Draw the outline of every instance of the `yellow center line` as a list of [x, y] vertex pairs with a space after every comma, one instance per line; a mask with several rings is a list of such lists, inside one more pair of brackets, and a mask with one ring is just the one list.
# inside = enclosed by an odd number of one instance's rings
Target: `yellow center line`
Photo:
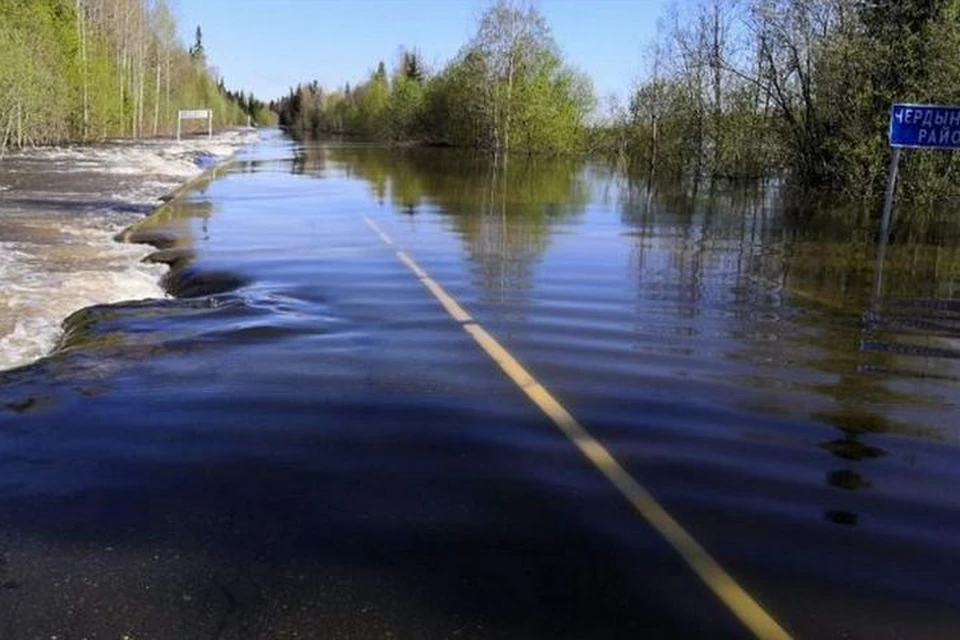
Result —
[[384, 243], [390, 246], [394, 244], [391, 238], [371, 219], [365, 216], [364, 220], [366, 224], [373, 232], [377, 234]]
[[[689, 532], [668, 512], [664, 506], [623, 467], [606, 447], [590, 434], [562, 404], [417, 263], [405, 251], [397, 250], [395, 255], [424, 285], [450, 314], [504, 372], [554, 423], [595, 467], [610, 481], [636, 510], [680, 556], [690, 568], [728, 609], [758, 638], [766, 640], [788, 640], [792, 637], [757, 600], [749, 594]], [[395, 246], [391, 238], [371, 219], [365, 216], [364, 221], [387, 245]]]

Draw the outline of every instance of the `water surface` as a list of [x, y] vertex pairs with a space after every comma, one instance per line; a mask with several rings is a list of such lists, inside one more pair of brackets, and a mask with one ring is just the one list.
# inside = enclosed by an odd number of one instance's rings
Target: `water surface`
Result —
[[65, 316], [90, 305], [165, 295], [157, 282], [164, 269], [140, 262], [148, 248], [114, 242], [114, 236], [162, 203], [159, 199], [202, 172], [211, 162], [231, 155], [237, 147], [257, 138], [251, 130], [236, 129], [217, 133], [213, 138], [189, 138], [182, 141], [156, 140], [119, 141], [94, 145], [20, 150], [0, 158], [0, 371], [24, 365], [50, 353], [61, 334], [61, 322]]
[[[775, 184], [688, 186], [650, 184], [598, 165], [512, 158], [506, 167], [456, 152], [296, 144], [274, 135], [243, 154], [223, 175], [137, 227], [131, 237], [160, 247], [153, 259], [172, 265], [162, 284], [176, 297], [92, 308], [70, 318], [60, 350], [52, 357], [0, 377], [0, 638], [65, 632], [143, 637], [451, 637], [496, 638], [745, 637], [747, 632], [679, 558], [481, 350], [394, 254], [406, 251], [546, 386], [786, 628], [800, 637], [953, 637], [960, 621], [960, 461], [958, 407], [960, 304], [953, 295], [960, 265], [954, 226], [900, 226], [878, 273], [873, 228], [783, 206]], [[389, 248], [364, 223], [369, 216], [398, 246]]]

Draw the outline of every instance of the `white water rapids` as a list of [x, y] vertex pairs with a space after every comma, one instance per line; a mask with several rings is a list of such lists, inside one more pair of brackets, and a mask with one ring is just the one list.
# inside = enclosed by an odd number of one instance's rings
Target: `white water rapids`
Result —
[[234, 131], [217, 135], [211, 140], [125, 142], [101, 146], [35, 149], [7, 155], [0, 163], [0, 371], [25, 365], [49, 353], [60, 337], [62, 320], [75, 311], [96, 304], [164, 297], [159, 281], [166, 267], [140, 262], [153, 248], [116, 242], [113, 237], [159, 204], [161, 197], [203, 171], [197, 158], [208, 154], [222, 160], [256, 137], [251, 131]]

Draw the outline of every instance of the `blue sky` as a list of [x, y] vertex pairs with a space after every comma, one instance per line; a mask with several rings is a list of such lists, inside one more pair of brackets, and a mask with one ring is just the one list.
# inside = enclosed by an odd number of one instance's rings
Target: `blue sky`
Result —
[[[197, 24], [202, 26], [208, 58], [232, 88], [255, 92], [261, 99], [277, 98], [298, 82], [316, 80], [327, 88], [364, 79], [382, 58], [390, 68], [400, 46], [417, 46], [432, 68], [439, 68], [473, 36], [479, 16], [491, 3], [485, 0], [172, 0], [183, 42], [190, 43]], [[599, 97], [614, 93], [624, 97], [641, 71], [648, 45], [655, 38], [657, 21], [667, 0], [539, 0], [533, 4], [544, 14], [568, 62], [592, 76]]]

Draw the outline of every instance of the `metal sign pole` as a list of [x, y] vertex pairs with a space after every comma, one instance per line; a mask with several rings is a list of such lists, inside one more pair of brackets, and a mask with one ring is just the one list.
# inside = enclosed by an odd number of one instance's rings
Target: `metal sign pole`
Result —
[[875, 313], [882, 293], [883, 283], [883, 265], [888, 244], [892, 218], [892, 210], [899, 170], [900, 155], [902, 148], [956, 150], [960, 149], [960, 106], [949, 105], [896, 103], [891, 106], [889, 129], [889, 143], [892, 149], [885, 197], [874, 282], [873, 304]]
[[901, 147], [893, 147], [892, 151], [885, 197], [880, 239], [881, 243], [885, 244], [887, 240], [889, 233], [892, 214], [892, 209], [898, 175]]
[[181, 114], [178, 113], [177, 126], [177, 141], [180, 142], [181, 140], [181, 132], [182, 118]]

